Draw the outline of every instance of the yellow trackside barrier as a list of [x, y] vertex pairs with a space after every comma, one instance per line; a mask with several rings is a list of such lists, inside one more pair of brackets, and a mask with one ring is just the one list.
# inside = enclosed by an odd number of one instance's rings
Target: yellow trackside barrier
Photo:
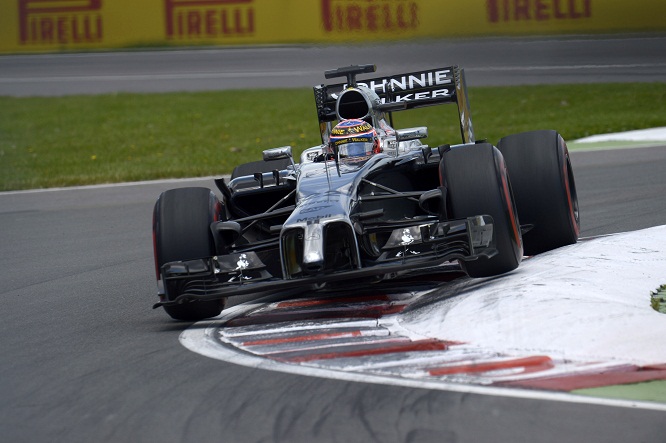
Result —
[[475, 0], [172, 0], [0, 0], [0, 53], [47, 52], [129, 47], [179, 45], [226, 45], [304, 43], [360, 42], [432, 37], [655, 31], [666, 31], [666, 2], [661, 0]]

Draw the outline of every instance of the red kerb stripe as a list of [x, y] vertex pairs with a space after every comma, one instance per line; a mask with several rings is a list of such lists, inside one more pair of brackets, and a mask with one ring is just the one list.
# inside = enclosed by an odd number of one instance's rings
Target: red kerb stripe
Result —
[[277, 358], [280, 360], [296, 363], [302, 362], [340, 358], [360, 357], [396, 353], [423, 351], [445, 351], [451, 343], [429, 339], [428, 340], [412, 341], [390, 345], [384, 345], [380, 347], [347, 351], [325, 353], [302, 355], [284, 358]]
[[278, 303], [276, 308], [284, 308], [301, 307], [318, 306], [339, 303], [355, 303], [371, 301], [391, 301], [387, 295], [372, 295], [374, 296], [356, 297], [332, 298], [323, 299], [301, 300], [287, 301]]
[[428, 370], [431, 376], [440, 376], [464, 373], [480, 373], [506, 369], [519, 368], [525, 368], [524, 372], [533, 372], [552, 368], [554, 366], [550, 357], [544, 356], [533, 356], [529, 357], [508, 360], [488, 362], [472, 363], [460, 365], [442, 367]]
[[335, 332], [315, 334], [294, 336], [292, 337], [281, 337], [269, 339], [247, 341], [242, 343], [243, 346], [252, 346], [269, 345], [301, 342], [308, 341], [324, 340], [327, 339], [349, 337], [357, 337], [362, 335], [361, 331], [357, 330], [358, 331]]

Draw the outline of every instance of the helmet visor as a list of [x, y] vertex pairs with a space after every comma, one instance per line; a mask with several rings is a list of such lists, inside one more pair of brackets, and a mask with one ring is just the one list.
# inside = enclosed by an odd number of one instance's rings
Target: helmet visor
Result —
[[373, 143], [369, 142], [353, 142], [351, 143], [346, 143], [339, 146], [339, 151], [341, 156], [346, 157], [362, 157], [369, 156], [373, 154]]

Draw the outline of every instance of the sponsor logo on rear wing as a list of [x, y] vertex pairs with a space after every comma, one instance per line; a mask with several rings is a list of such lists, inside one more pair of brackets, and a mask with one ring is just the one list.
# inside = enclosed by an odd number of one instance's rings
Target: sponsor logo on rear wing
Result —
[[[464, 143], [474, 142], [474, 135], [465, 81], [464, 70], [457, 66], [453, 66], [382, 77], [356, 80], [356, 84], [365, 86], [377, 93], [383, 105], [392, 104], [402, 105], [389, 110], [389, 112], [450, 103], [457, 104], [459, 113], [462, 139]], [[342, 91], [349, 87], [345, 82], [331, 85], [320, 85], [314, 87], [315, 98], [322, 138], [326, 139], [326, 122], [330, 122], [336, 119], [335, 108], [336, 101]]]
[[[410, 102], [434, 104], [433, 99], [439, 103], [450, 103], [456, 101], [455, 78], [457, 67], [448, 67], [378, 78], [358, 80], [356, 84], [365, 86], [375, 91], [383, 103], [391, 103]], [[334, 103], [340, 93], [349, 86], [345, 83], [325, 85], [327, 95], [326, 100], [327, 104]]]

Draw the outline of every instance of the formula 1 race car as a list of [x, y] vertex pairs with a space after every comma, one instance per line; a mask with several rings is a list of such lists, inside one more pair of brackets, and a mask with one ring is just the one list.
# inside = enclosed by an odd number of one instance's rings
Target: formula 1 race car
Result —
[[[289, 146], [263, 151], [263, 160], [236, 166], [229, 180], [215, 179], [220, 198], [211, 189], [196, 187], [172, 189], [161, 194], [155, 204], [153, 220], [154, 249], [159, 302], [171, 317], [182, 320], [196, 320], [219, 315], [228, 296], [291, 290], [321, 290], [371, 284], [419, 272], [436, 273], [447, 263], [456, 263], [471, 278], [495, 276], [509, 272], [518, 267], [524, 255], [533, 255], [577, 242], [580, 226], [577, 196], [569, 154], [563, 138], [554, 130], [541, 130], [506, 136], [495, 145], [475, 140], [463, 69], [456, 66], [357, 81], [358, 75], [376, 72], [374, 64], [340, 68], [325, 72], [325, 79], [344, 77], [347, 82], [313, 87], [322, 144], [303, 151], [297, 163]], [[424, 145], [427, 127], [393, 129], [393, 112], [449, 103], [458, 105], [462, 144]]]

